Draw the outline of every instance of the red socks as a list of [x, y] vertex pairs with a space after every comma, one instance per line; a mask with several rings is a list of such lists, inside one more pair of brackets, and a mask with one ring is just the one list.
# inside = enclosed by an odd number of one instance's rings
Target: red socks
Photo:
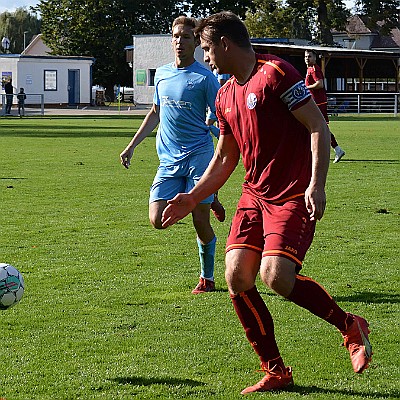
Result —
[[[277, 365], [284, 370], [285, 367], [275, 340], [273, 319], [266, 305], [262, 299], [255, 286], [252, 289], [230, 296], [235, 310], [244, 329], [248, 340], [257, 354], [258, 354], [263, 365], [270, 369]], [[346, 331], [353, 321], [352, 316], [341, 309], [323, 287], [313, 280], [307, 277], [301, 275], [297, 275], [294, 287], [288, 299], [338, 328], [341, 332]]]
[[255, 351], [259, 356], [262, 363], [268, 365], [269, 368], [273, 368], [274, 365], [278, 365], [284, 369], [284, 365], [277, 346], [274, 334], [274, 324], [270, 313], [255, 286], [253, 288], [235, 295], [231, 295], [231, 299], [236, 312], [245, 331], [247, 338]]
[[331, 132], [331, 146], [333, 149], [338, 146], [338, 144], [334, 135]]
[[328, 322], [336, 327], [341, 331], [345, 331], [353, 320], [351, 316], [342, 310], [325, 290], [325, 289], [312, 279], [301, 275], [297, 275], [294, 287], [291, 293], [287, 298], [296, 304], [308, 310], [312, 313]]

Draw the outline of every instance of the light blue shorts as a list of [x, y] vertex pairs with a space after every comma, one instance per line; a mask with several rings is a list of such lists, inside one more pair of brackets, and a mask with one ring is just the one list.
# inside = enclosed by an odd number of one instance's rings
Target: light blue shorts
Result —
[[[198, 154], [187, 158], [179, 163], [171, 165], [160, 165], [158, 169], [152, 185], [150, 189], [150, 194], [149, 203], [150, 203], [160, 200], [169, 200], [179, 193], [187, 193], [194, 187], [201, 178], [213, 156], [213, 152], [206, 152], [208, 153]], [[201, 201], [201, 204], [211, 204], [214, 198], [214, 194]]]

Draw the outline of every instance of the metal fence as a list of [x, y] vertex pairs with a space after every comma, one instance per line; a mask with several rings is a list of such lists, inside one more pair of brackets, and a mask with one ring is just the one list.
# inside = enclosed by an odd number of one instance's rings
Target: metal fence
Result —
[[328, 113], [331, 115], [336, 115], [344, 113], [355, 113], [359, 114], [364, 113], [388, 113], [397, 116], [400, 108], [400, 93], [357, 93], [351, 92], [347, 93], [343, 92], [338, 92], [336, 93], [328, 93]]
[[7, 98], [8, 95], [2, 93], [0, 99], [1, 101], [1, 108], [0, 115], [3, 116], [9, 115], [14, 116], [19, 116], [44, 115], [44, 94], [31, 94], [26, 93], [26, 98], [24, 101], [23, 108], [18, 105], [18, 101], [17, 94], [13, 94], [11, 112], [7, 114], [6, 112]]

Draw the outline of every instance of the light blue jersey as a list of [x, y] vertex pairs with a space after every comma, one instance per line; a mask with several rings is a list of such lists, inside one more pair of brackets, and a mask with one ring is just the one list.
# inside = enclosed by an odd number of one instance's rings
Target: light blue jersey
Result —
[[215, 97], [220, 85], [211, 72], [196, 61], [186, 68], [177, 68], [173, 62], [157, 69], [155, 76], [155, 86], [154, 103], [160, 107], [160, 121], [156, 141], [156, 146], [161, 165], [168, 165], [178, 163], [190, 156], [209, 152], [213, 152], [213, 142], [209, 132], [209, 127], [205, 124], [206, 112], [208, 107], [215, 113]]
[[216, 69], [214, 69], [213, 72], [214, 76], [216, 77], [218, 81], [221, 80], [225, 80], [225, 81], [229, 80], [231, 75], [229, 74], [218, 74]]

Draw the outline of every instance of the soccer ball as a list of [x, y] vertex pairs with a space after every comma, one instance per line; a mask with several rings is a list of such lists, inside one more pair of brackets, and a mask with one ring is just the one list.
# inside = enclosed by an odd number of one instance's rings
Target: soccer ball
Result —
[[17, 304], [21, 299], [23, 295], [24, 291], [24, 280], [21, 273], [17, 269], [11, 265], [4, 263], [0, 263], [0, 310], [4, 310]]

